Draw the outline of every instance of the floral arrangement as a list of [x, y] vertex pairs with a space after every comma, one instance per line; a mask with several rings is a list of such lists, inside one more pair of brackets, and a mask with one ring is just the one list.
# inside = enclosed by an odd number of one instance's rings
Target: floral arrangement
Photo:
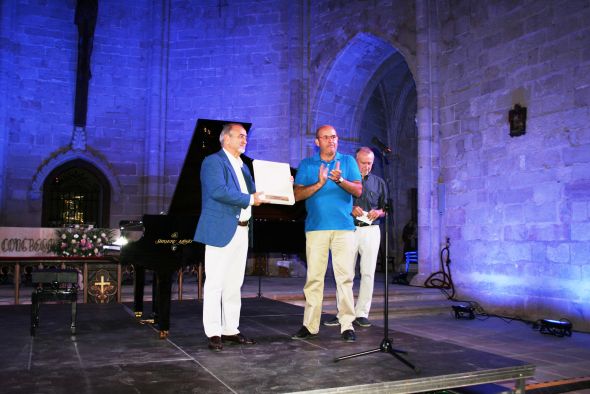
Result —
[[56, 230], [56, 234], [59, 238], [53, 247], [53, 251], [59, 256], [69, 257], [72, 256], [79, 256], [88, 257], [101, 256], [102, 252], [103, 246], [112, 243], [114, 239], [112, 230], [108, 229], [95, 228], [91, 225], [86, 226], [80, 225], [73, 225], [75, 226], [61, 228]]

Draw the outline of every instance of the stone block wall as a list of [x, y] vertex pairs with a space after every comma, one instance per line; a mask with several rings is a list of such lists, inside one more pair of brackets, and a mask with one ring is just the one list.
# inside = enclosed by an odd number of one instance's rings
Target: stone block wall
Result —
[[[412, 54], [413, 7], [406, 2], [393, 3], [384, 0], [372, 3], [343, 1], [310, 3], [284, 0], [220, 2], [216, 1], [190, 2], [170, 0], [123, 3], [111, 0], [100, 1], [92, 55], [85, 145], [80, 149], [72, 146], [78, 32], [74, 23], [75, 3], [16, 0], [2, 3], [2, 73], [0, 84], [4, 93], [0, 121], [5, 127], [0, 134], [1, 201], [0, 225], [40, 226], [42, 182], [51, 169], [68, 158], [81, 158], [108, 171], [106, 175], [115, 190], [111, 206], [111, 227], [123, 219], [136, 219], [143, 213], [157, 213], [166, 209], [173, 193], [197, 119], [206, 118], [253, 122], [247, 154], [253, 158], [286, 161], [296, 168], [301, 158], [314, 152], [313, 135], [316, 126], [312, 109], [326, 71], [339, 53], [357, 33], [368, 32], [390, 42], [402, 52]], [[351, 103], [340, 104], [342, 97], [335, 97], [333, 109], [326, 120], [336, 123]], [[360, 141], [350, 136], [342, 142], [342, 150], [352, 152]]]
[[[525, 315], [529, 318], [575, 316], [574, 326], [587, 329], [590, 313], [590, 114], [589, 110], [590, 98], [590, 3], [586, 1], [547, 1], [538, 2], [472, 1], [439, 3], [441, 53], [439, 57], [441, 125], [440, 129], [441, 175], [446, 187], [446, 213], [442, 218], [445, 231], [452, 244], [453, 277], [461, 298], [475, 299], [496, 313]], [[526, 107], [528, 116], [525, 136], [509, 137], [508, 111], [516, 104]]]
[[74, 22], [75, 2], [9, 1], [2, 3], [2, 81], [3, 109], [1, 113], [3, 148], [0, 163], [3, 195], [0, 221], [2, 225], [37, 226], [41, 225], [41, 201], [31, 195], [33, 179], [46, 164], [66, 154], [73, 156], [97, 157], [101, 164], [110, 169], [111, 174], [105, 174], [118, 183], [115, 189], [123, 191], [111, 209], [113, 226], [128, 212], [140, 212], [142, 202], [140, 197], [143, 169], [147, 76], [146, 70], [149, 53], [146, 41], [151, 9], [146, 1], [126, 4], [112, 1], [100, 1], [91, 62], [92, 78], [89, 83], [89, 95], [86, 134], [86, 149], [77, 153], [72, 151], [73, 121], [77, 56], [78, 31]]
[[[185, 151], [187, 143], [192, 135], [198, 118], [252, 122], [246, 154], [253, 158], [263, 158], [267, 160], [290, 161], [289, 140], [291, 133], [299, 134], [299, 130], [293, 130], [289, 117], [291, 109], [290, 97], [294, 82], [293, 77], [302, 63], [301, 54], [294, 58], [302, 44], [299, 23], [289, 23], [291, 18], [300, 17], [300, 3], [282, 0], [261, 2], [255, 1], [244, 1], [221, 3], [214, 1], [195, 2], [173, 1], [170, 16], [170, 53], [167, 80], [168, 87], [167, 134], [167, 150], [173, 152]], [[174, 184], [183, 156], [175, 153], [166, 164], [166, 173], [170, 177], [170, 187]], [[299, 160], [293, 160], [292, 165], [296, 166]]]
[[2, 9], [2, 84], [2, 128], [0, 132], [3, 140], [0, 167], [3, 198], [2, 217], [10, 216], [8, 212], [19, 212], [3, 225], [17, 225], [19, 220], [34, 220], [34, 225], [40, 225], [40, 214], [30, 212], [27, 202], [28, 189], [35, 170], [54, 148], [68, 144], [72, 128], [73, 93], [70, 89], [76, 63], [69, 48], [76, 42], [76, 28], [73, 22], [73, 13], [63, 12], [67, 5], [57, 3], [21, 4], [14, 2], [2, 2]]
[[[94, 42], [85, 147], [72, 149], [77, 30], [74, 20], [75, 2], [0, 1], [0, 226], [39, 226], [41, 217], [37, 176], [62, 157], [93, 159], [114, 186], [110, 225], [148, 213], [156, 213], [168, 206], [198, 117], [253, 122], [247, 154], [254, 158], [287, 161], [294, 167], [314, 150], [313, 133], [319, 119], [337, 123], [354, 111], [364, 113], [358, 104], [373, 92], [379, 70], [367, 71], [376, 64], [363, 63], [363, 52], [384, 62], [388, 54], [398, 50], [416, 80], [417, 102], [408, 98], [407, 108], [416, 108], [433, 122], [419, 122], [418, 144], [433, 141], [432, 149], [419, 160], [418, 179], [425, 207], [434, 207], [436, 182], [445, 184], [445, 211], [429, 230], [450, 237], [454, 279], [461, 298], [472, 298], [496, 313], [523, 314], [529, 318], [575, 316], [575, 325], [589, 320], [590, 232], [590, 5], [587, 0], [494, 1], [370, 1], [210, 0], [195, 2], [175, 0], [125, 2], [101, 0]], [[508, 136], [508, 112], [516, 103], [528, 108], [527, 133], [519, 138]], [[358, 130], [345, 130], [340, 150], [351, 153], [360, 142], [371, 141]], [[399, 146], [415, 138], [412, 119], [404, 119]], [[366, 111], [365, 125], [382, 121], [378, 111]], [[417, 20], [433, 28], [417, 39]], [[439, 263], [421, 255], [421, 264], [435, 271]], [[418, 61], [433, 58], [434, 72]], [[329, 97], [318, 111], [320, 98]], [[425, 129], [434, 130], [436, 135], [425, 135]], [[414, 153], [414, 141], [406, 148]], [[353, 40], [354, 51], [346, 52]], [[413, 171], [402, 166], [397, 171]]]

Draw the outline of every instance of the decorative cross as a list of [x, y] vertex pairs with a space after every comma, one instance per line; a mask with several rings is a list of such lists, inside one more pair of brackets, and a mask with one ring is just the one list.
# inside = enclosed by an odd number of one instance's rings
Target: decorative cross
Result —
[[106, 286], [110, 286], [110, 282], [105, 282], [104, 277], [104, 275], [101, 275], [101, 281], [99, 282], [95, 282], [94, 285], [96, 286], [100, 286], [100, 291], [101, 295], [104, 295], [105, 292], [104, 289]]

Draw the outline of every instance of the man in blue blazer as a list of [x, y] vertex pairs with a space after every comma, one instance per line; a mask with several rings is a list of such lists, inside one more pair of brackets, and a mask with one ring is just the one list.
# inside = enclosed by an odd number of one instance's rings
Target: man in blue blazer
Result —
[[224, 342], [254, 345], [255, 341], [242, 335], [238, 329], [241, 305], [241, 288], [244, 278], [248, 247], [248, 226], [251, 216], [251, 206], [263, 203], [260, 192], [255, 192], [255, 186], [251, 174], [240, 158], [240, 154], [244, 153], [247, 142], [247, 133], [243, 126], [237, 123], [231, 123], [224, 126], [220, 134], [221, 150], [205, 158], [202, 164], [200, 175], [202, 188], [202, 208], [194, 240], [205, 244], [205, 270], [206, 278], [204, 286], [203, 321], [205, 333], [209, 339], [209, 349], [221, 352]]

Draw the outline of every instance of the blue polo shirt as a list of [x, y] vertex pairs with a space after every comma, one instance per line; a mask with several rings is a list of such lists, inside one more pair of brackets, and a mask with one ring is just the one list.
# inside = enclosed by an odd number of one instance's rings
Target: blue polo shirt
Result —
[[[330, 230], [355, 230], [355, 225], [351, 214], [352, 208], [352, 196], [329, 178], [324, 186], [305, 201], [307, 213], [305, 224], [305, 231]], [[341, 154], [337, 152], [333, 161], [327, 162], [321, 159], [319, 153], [311, 157], [302, 160], [297, 171], [294, 184], [307, 186], [318, 182], [319, 167], [323, 164], [328, 167], [328, 172], [332, 170], [339, 160], [343, 178], [349, 181], [361, 181], [361, 175], [357, 164], [353, 156]]]

